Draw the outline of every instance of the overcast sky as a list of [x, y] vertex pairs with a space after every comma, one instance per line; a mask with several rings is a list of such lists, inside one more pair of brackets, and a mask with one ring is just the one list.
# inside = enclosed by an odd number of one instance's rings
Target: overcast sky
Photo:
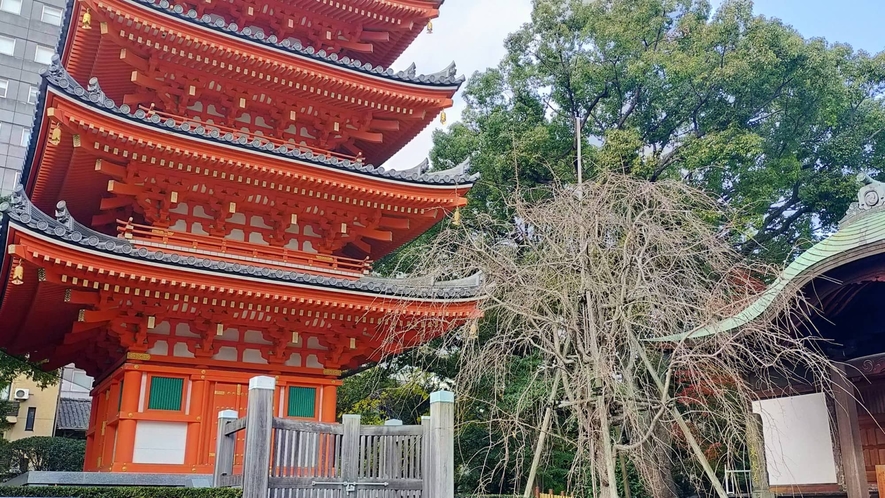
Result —
[[[433, 22], [435, 31], [431, 34], [422, 33], [393, 66], [398, 71], [415, 61], [419, 73], [429, 74], [438, 71], [454, 60], [460, 73], [468, 77], [474, 73], [497, 65], [505, 53], [503, 42], [506, 36], [530, 19], [531, 0], [446, 0], [441, 9], [440, 17]], [[793, 26], [805, 37], [823, 37], [829, 40], [849, 43], [856, 48], [875, 53], [885, 49], [885, 39], [882, 35], [881, 24], [885, 16], [885, 0], [755, 0], [755, 12], [770, 17], [776, 17]], [[386, 168], [403, 169], [412, 167], [428, 156], [432, 146], [431, 131], [442, 127], [438, 119], [382, 166]], [[451, 124], [459, 119], [464, 105], [459, 93], [455, 98], [454, 107], [447, 111], [447, 122]], [[714, 6], [720, 5], [721, 0], [711, 0]]]
[[[531, 12], [531, 0], [446, 0], [440, 11], [440, 18], [433, 20], [433, 34], [422, 33], [392, 67], [396, 70], [405, 69], [412, 62], [416, 63], [418, 73], [430, 74], [440, 70], [454, 60], [457, 64], [458, 72], [468, 77], [474, 73], [497, 65], [505, 54], [503, 43], [507, 35], [529, 20]], [[431, 130], [443, 127], [437, 119], [405, 147], [382, 166], [388, 169], [403, 169], [412, 167], [428, 157], [432, 145]], [[448, 125], [459, 120], [464, 104], [459, 91], [454, 100], [454, 107], [446, 112]]]

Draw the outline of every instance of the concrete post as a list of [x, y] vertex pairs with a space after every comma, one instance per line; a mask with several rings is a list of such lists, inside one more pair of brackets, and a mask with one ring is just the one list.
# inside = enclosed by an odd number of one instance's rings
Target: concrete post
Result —
[[225, 425], [229, 422], [237, 420], [238, 416], [238, 412], [233, 410], [223, 410], [218, 413], [218, 424], [215, 455], [215, 464], [213, 476], [213, 487], [221, 487], [221, 476], [232, 476], [235, 448], [235, 437], [232, 435], [227, 437], [224, 433]]
[[431, 481], [431, 497], [436, 498], [454, 498], [454, 394], [448, 391], [438, 391], [431, 394], [430, 399], [431, 404], [430, 427], [430, 433], [431, 437], [430, 446], [431, 455], [433, 459]]
[[273, 415], [273, 405], [275, 386], [275, 378], [266, 376], [260, 376], [250, 379], [246, 420], [246, 430], [243, 481], [243, 498], [267, 498], [268, 494]]

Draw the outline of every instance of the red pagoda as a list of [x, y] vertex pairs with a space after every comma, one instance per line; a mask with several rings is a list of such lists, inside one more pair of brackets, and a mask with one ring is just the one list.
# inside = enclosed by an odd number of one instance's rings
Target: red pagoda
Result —
[[52, 369], [73, 362], [95, 378], [85, 471], [210, 473], [214, 463], [216, 413], [227, 408], [245, 412], [248, 379], [256, 375], [276, 376], [278, 415], [334, 422], [336, 394], [342, 372], [417, 345], [475, 317], [479, 277], [448, 282], [371, 277], [371, 263], [419, 235], [461, 206], [475, 179], [465, 165], [430, 173], [427, 162], [401, 172], [372, 166], [384, 162], [446, 109], [463, 80], [452, 66], [431, 75], [385, 69], [438, 14], [439, 0], [72, 0], [57, 59], [45, 76], [21, 188], [0, 207], [6, 250], [1, 267], [0, 341], [9, 353], [24, 354]]

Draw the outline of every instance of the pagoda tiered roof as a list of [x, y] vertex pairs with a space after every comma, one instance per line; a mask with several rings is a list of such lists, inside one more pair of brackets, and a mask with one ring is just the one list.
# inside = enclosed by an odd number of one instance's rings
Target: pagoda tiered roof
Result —
[[[149, 313], [182, 320], [224, 321], [226, 326], [286, 331], [286, 336], [268, 344], [267, 349], [280, 348], [276, 355], [281, 359], [291, 347], [288, 331], [296, 330], [307, 336], [315, 336], [331, 350], [352, 338], [352, 351], [337, 350], [338, 357], [325, 362], [333, 368], [349, 368], [371, 359], [412, 346], [474, 316], [481, 286], [480, 275], [452, 281], [437, 281], [431, 278], [396, 279], [367, 276], [347, 279], [335, 274], [307, 273], [248, 262], [231, 262], [205, 255], [184, 255], [172, 247], [157, 249], [141, 247], [132, 241], [99, 233], [73, 220], [64, 201], [58, 204], [54, 218], [37, 209], [19, 188], [10, 201], [0, 204], [2, 236], [10, 248], [2, 263], [2, 274], [9, 275], [13, 267], [24, 264], [23, 283], [6, 279], [0, 310], [0, 319], [5, 325], [0, 332], [0, 339], [10, 353], [27, 354], [35, 361], [49, 360], [52, 367], [73, 360], [89, 342], [83, 338], [113, 336], [103, 328], [115, 326], [115, 320], [140, 321]], [[395, 317], [404, 333], [391, 341], [388, 328], [381, 323]], [[110, 346], [110, 351], [138, 350], [124, 341]], [[201, 307], [181, 310], [181, 303], [203, 303]], [[99, 372], [104, 365], [91, 365], [93, 375]], [[212, 340], [213, 330], [202, 339]]]
[[[352, 224], [352, 236], [338, 235], [337, 248], [354, 257], [378, 258], [423, 232], [450, 211], [467, 202], [463, 197], [479, 176], [470, 174], [466, 164], [430, 173], [426, 161], [409, 170], [390, 170], [264, 138], [222, 131], [212, 126], [162, 117], [157, 113], [113, 103], [94, 78], [85, 89], [55, 62], [45, 74], [45, 101], [38, 105], [39, 138], [34, 143], [23, 173], [28, 191], [39, 208], [49, 211], [59, 198], [69, 199], [74, 214], [81, 220], [103, 215], [111, 225], [120, 217], [115, 208], [133, 203], [115, 199], [139, 199], [144, 209], [151, 210], [161, 198], [169, 201], [164, 209], [173, 209], [172, 190], [177, 203], [189, 198], [201, 202], [234, 202], [239, 210], [277, 217], [299, 212], [305, 224], [317, 216], [304, 210], [311, 206], [324, 206], [329, 212], [340, 211], [339, 222]], [[59, 140], [54, 146], [49, 141], [54, 132]], [[360, 232], [371, 240], [360, 241]]]
[[390, 65], [428, 24], [430, 20], [437, 17], [443, 0], [300, 0], [257, 2], [253, 0], [205, 0], [189, 3], [199, 15], [225, 13], [242, 23], [249, 22], [259, 25], [281, 37], [290, 34], [301, 39], [313, 48], [362, 58], [368, 62], [385, 66]]
[[[108, 95], [117, 102], [150, 107], [175, 115], [207, 122], [220, 122], [229, 127], [244, 127], [243, 119], [253, 120], [262, 115], [264, 122], [249, 122], [252, 132], [362, 157], [377, 164], [385, 161], [422, 130], [448, 106], [464, 78], [456, 75], [454, 64], [430, 75], [417, 75], [414, 65], [400, 72], [358, 59], [318, 50], [289, 38], [280, 40], [258, 28], [245, 26], [161, 0], [78, 0], [74, 20], [64, 45], [64, 65], [82, 85], [91, 77], [98, 77]], [[89, 12], [90, 25], [75, 22]]]

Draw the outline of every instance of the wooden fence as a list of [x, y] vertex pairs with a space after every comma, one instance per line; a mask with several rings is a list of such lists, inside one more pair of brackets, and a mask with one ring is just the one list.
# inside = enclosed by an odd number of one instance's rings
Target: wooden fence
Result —
[[[384, 426], [361, 426], [359, 415], [344, 415], [342, 424], [322, 423], [273, 417], [274, 378], [256, 376], [250, 383], [246, 418], [237, 418], [237, 412], [223, 410], [219, 415], [214, 482], [215, 487], [242, 487], [244, 498], [454, 498], [454, 432], [453, 395], [449, 392], [436, 392], [431, 395], [431, 416], [422, 418], [421, 425], [404, 426], [398, 421], [390, 421]], [[233, 459], [236, 435], [241, 431], [246, 431], [243, 474], [234, 474]]]

